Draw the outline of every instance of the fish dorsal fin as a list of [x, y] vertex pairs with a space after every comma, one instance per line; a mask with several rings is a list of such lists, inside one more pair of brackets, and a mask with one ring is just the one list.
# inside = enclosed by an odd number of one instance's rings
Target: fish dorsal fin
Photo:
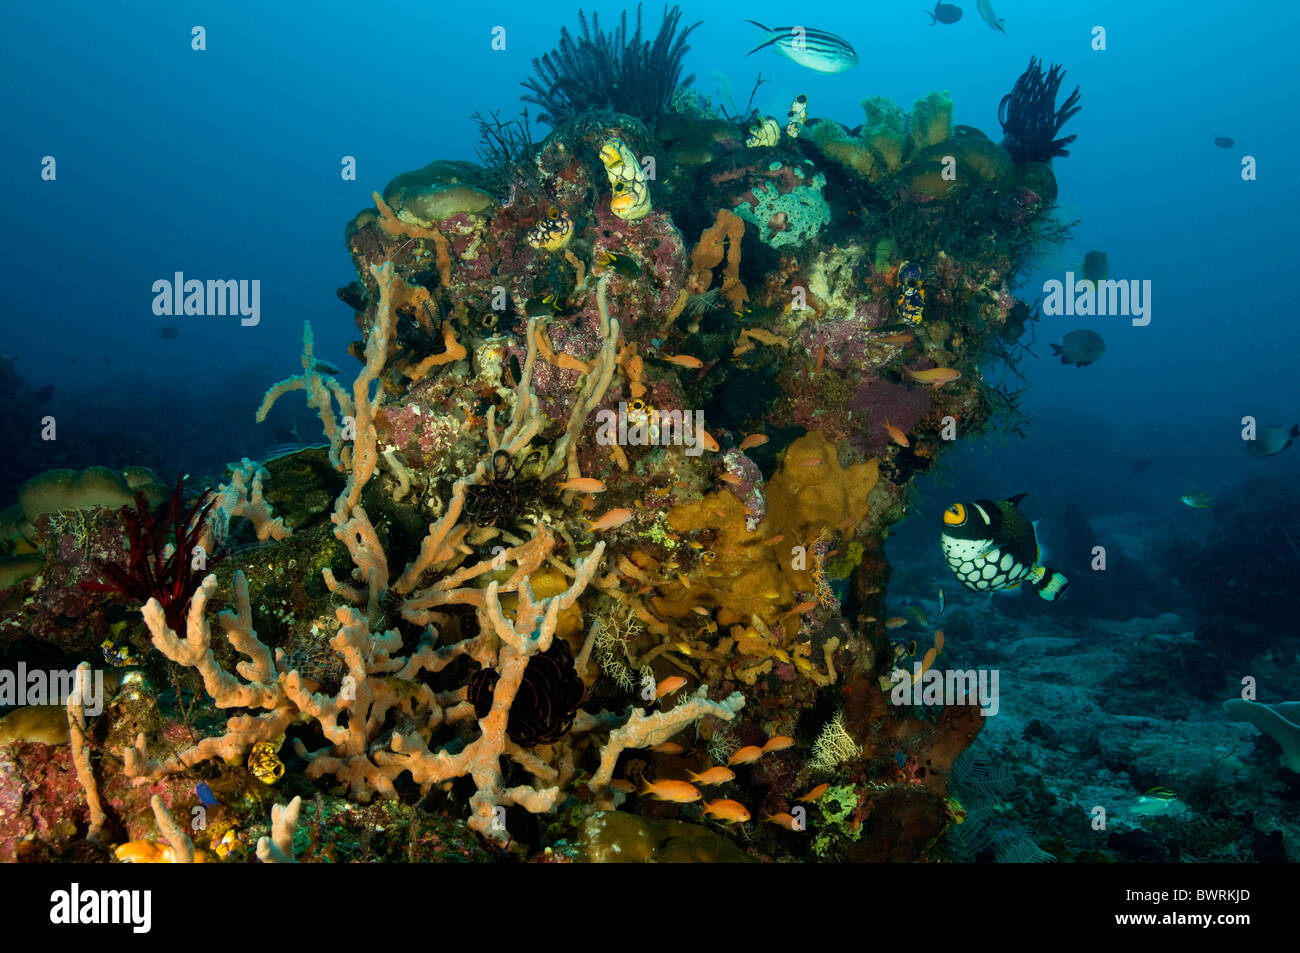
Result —
[[1005, 502], [1018, 509], [1018, 503], [1027, 496], [1027, 492], [1023, 492], [1006, 498]]

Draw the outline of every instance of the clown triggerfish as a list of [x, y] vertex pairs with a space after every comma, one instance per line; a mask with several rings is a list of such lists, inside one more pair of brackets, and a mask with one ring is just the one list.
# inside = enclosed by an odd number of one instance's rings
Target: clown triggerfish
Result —
[[1040, 553], [1033, 524], [1018, 510], [1018, 503], [1027, 495], [1022, 493], [998, 502], [985, 499], [967, 503], [954, 503], [944, 511], [941, 543], [945, 558], [956, 577], [969, 589], [988, 592], [1015, 588], [1026, 578], [1039, 596], [1048, 601], [1055, 601], [1069, 584], [1064, 574], [1039, 564]]

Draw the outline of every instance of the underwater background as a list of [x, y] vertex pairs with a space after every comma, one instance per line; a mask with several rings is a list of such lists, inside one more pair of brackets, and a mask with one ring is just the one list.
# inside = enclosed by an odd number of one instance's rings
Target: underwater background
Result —
[[[852, 44], [859, 61], [846, 71], [822, 74], [759, 44], [790, 19], [789, 4], [683, 5], [692, 89], [728, 111], [742, 142], [754, 112], [783, 124], [796, 96], [807, 96], [808, 116], [859, 126], [865, 97], [888, 97], [904, 109], [936, 90], [951, 95], [951, 121], [1002, 139], [997, 109], [1033, 56], [1066, 70], [1059, 97], [1079, 86], [1081, 110], [1065, 124], [1069, 154], [1050, 161], [1059, 197], [1034, 210], [1069, 228], [1063, 242], [1036, 241], [1005, 290], [1028, 306], [1102, 250], [1110, 278], [1151, 282], [1149, 325], [1122, 316], [1036, 316], [1024, 334], [980, 355], [979, 370], [1009, 399], [990, 424], [896, 473], [898, 521], [879, 526], [883, 610], [869, 620], [865, 601], [848, 627], [902, 620], [874, 643], [893, 646], [908, 673], [941, 625], [940, 667], [1000, 669], [1002, 705], [951, 770], [946, 820], [911, 851], [856, 849], [873, 831], [863, 775], [810, 775], [800, 763], [726, 791], [727, 799], [784, 818], [802, 789], [829, 781], [847, 803], [818, 849], [720, 834], [762, 858], [1021, 860], [1297, 860], [1300, 753], [1300, 695], [1300, 520], [1294, 508], [1300, 453], [1285, 432], [1300, 420], [1300, 330], [1295, 319], [1297, 189], [1284, 165], [1297, 144], [1290, 89], [1269, 66], [1289, 59], [1300, 15], [1292, 6], [996, 2], [1006, 32], [991, 28], [970, 0], [955, 23], [933, 23], [919, 1], [800, 5], [801, 19]], [[30, 479], [53, 469], [150, 467], [166, 490], [187, 473], [187, 498], [227, 480], [227, 466], [323, 444], [316, 413], [291, 394], [262, 425], [253, 416], [269, 386], [298, 371], [304, 320], [311, 321], [316, 355], [349, 392], [376, 305], [375, 282], [344, 228], [393, 177], [438, 159], [483, 161], [477, 112], [514, 120], [534, 61], [578, 26], [578, 6], [498, 2], [478, 10], [399, 2], [48, 4], [6, 8], [3, 123], [5, 334], [0, 350], [0, 504], [10, 506]], [[962, 588], [939, 543], [945, 512], [956, 501], [1002, 501], [1019, 493], [1043, 554], [1028, 559], [1068, 576], [1070, 590], [1056, 602], [1021, 587], [994, 595]], [[154, 282], [185, 277], [260, 279], [260, 318], [248, 327], [235, 315], [156, 315]], [[34, 635], [31, 619], [45, 610], [30, 578], [5, 577], [16, 635], [0, 633], [5, 662], [72, 666], [100, 643]], [[511, 834], [534, 853], [576, 841], [586, 792], [569, 797], [570, 829], [512, 825]], [[838, 707], [821, 685], [815, 725], [750, 725], [810, 752]], [[133, 601], [109, 626], [119, 660], [144, 655], [150, 643]], [[1051, 347], [1077, 328], [1099, 333], [1106, 350], [1086, 367], [1062, 363]], [[250, 852], [277, 795], [259, 792], [255, 809], [222, 793]], [[1269, 711], [1233, 721], [1222, 708], [1249, 676]], [[436, 508], [393, 520], [407, 536], [393, 574], [413, 556]], [[118, 815], [116, 843], [157, 840], [146, 801], [136, 821]], [[716, 208], [674, 214], [685, 250], [693, 247]], [[901, 454], [877, 432], [841, 464]], [[642, 353], [692, 354], [690, 335], [642, 341]], [[245, 531], [223, 566], [222, 587], [238, 567], [258, 586], [238, 547], [264, 544]], [[1276, 453], [1248, 453], [1245, 417], [1274, 435]], [[149, 672], [167, 720], [176, 701], [159, 658]], [[65, 839], [33, 859], [93, 858]], [[781, 463], [775, 444], [754, 459], [768, 482]], [[625, 4], [585, 4], [611, 30]], [[57, 558], [49, 526], [35, 526], [42, 560]], [[551, 130], [532, 105], [532, 137], [539, 151]], [[849, 176], [803, 138], [798, 153]], [[645, 816], [710, 822], [664, 798], [674, 810]], [[802, 253], [844, 226], [830, 186], [831, 226]], [[687, 775], [657, 761], [635, 778]], [[317, 594], [312, 614], [332, 615], [341, 601]], [[591, 539], [563, 556], [569, 581]], [[465, 815], [466, 797], [451, 797], [437, 817]], [[679, 506], [719, 489], [690, 482]], [[755, 305], [766, 277], [742, 272]], [[643, 16], [652, 37], [663, 10], [651, 3]], [[30, 556], [13, 531], [3, 555]], [[341, 546], [333, 564], [340, 579], [352, 568]], [[691, 586], [660, 597], [686, 607]], [[595, 322], [594, 281], [580, 301]], [[206, 49], [191, 48], [194, 25], [204, 27]], [[710, 846], [695, 859], [738, 859]], [[899, 772], [915, 766], [899, 740]], [[694, 202], [676, 178], [678, 209]], [[856, 662], [877, 678], [889, 665]], [[752, 426], [720, 442], [733, 449]]]

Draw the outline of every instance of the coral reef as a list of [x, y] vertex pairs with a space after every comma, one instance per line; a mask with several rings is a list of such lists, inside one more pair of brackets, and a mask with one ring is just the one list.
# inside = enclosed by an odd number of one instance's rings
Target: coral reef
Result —
[[[680, 92], [687, 36], [674, 6], [652, 40], [623, 20], [612, 34], [584, 16], [525, 84], [553, 133], [534, 144], [527, 122], [479, 117], [485, 165], [442, 159], [396, 176], [344, 230], [358, 279], [340, 293], [356, 331], [350, 373], [320, 361], [307, 323], [297, 373], [269, 386], [256, 419], [289, 413], [279, 398], [299, 390], [319, 417], [324, 445], [261, 461], [245, 456], [221, 486], [186, 497], [179, 483], [163, 520], [152, 515], [158, 482], [142, 472], [62, 473], [27, 488], [5, 524], [1, 646], [70, 664], [107, 657], [117, 677], [102, 715], [58, 706], [0, 724], [0, 804], [28, 806], [0, 817], [0, 855], [217, 862], [391, 859], [917, 860], [930, 858], [957, 812], [949, 800], [955, 762], [984, 726], [976, 705], [895, 705], [888, 690], [897, 652], [883, 625], [890, 572], [882, 541], [907, 510], [909, 486], [948, 450], [947, 419], [971, 437], [987, 427], [999, 399], [979, 373], [1026, 326], [1009, 291], [1035, 245], [1054, 237], [1043, 217], [1052, 199], [1025, 195], [1043, 171], [952, 121], [952, 99], [935, 92], [906, 112], [885, 99], [866, 99], [862, 129], [851, 132], [796, 98], [786, 127], [751, 110], [737, 118]], [[100, 568], [130, 600], [87, 600]], [[924, 666], [933, 674], [957, 639], [936, 633]], [[207, 830], [181, 832], [175, 819], [200, 807], [210, 813]], [[687, 776], [726, 784], [705, 805]]]

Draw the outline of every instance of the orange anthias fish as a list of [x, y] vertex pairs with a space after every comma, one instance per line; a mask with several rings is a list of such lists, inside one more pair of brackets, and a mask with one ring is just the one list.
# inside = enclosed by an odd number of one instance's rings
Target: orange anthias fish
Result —
[[825, 782], [816, 786], [804, 795], [796, 799], [802, 803], [810, 803], [814, 802], [824, 795], [829, 790], [830, 786], [829, 782]]
[[886, 418], [884, 428], [893, 442], [898, 445], [905, 448], [909, 447], [910, 443], [904, 432], [895, 426]]
[[775, 814], [767, 814], [763, 816], [763, 821], [776, 824], [792, 831], [797, 831], [803, 829], [801, 822], [797, 821], [792, 815], [786, 812]]
[[704, 802], [704, 815], [709, 816], [726, 823], [741, 823], [748, 822], [751, 818], [750, 812], [744, 805], [734, 800], [721, 799], [709, 802]]
[[697, 369], [701, 368], [705, 365], [702, 360], [696, 357], [689, 355], [666, 355], [660, 355], [664, 361], [689, 369]]
[[697, 774], [688, 772], [691, 781], [698, 784], [707, 786], [724, 784], [734, 779], [736, 774], [728, 768], [723, 766], [715, 766]]
[[680, 780], [664, 780], [652, 782], [643, 777], [640, 795], [648, 795], [657, 799], [677, 803], [690, 803], [700, 800], [702, 796], [701, 792], [689, 782]]
[[816, 608], [817, 603], [814, 601], [807, 601], [797, 605], [787, 612], [782, 615], [779, 619], [784, 619], [793, 615], [804, 614]]
[[656, 689], [656, 699], [662, 698], [679, 690], [688, 682], [684, 677], [678, 675], [674, 675], [666, 678], [659, 682]]
[[792, 747], [795, 743], [794, 738], [787, 736], [773, 736], [761, 747], [764, 753], [778, 752]]
[[679, 755], [685, 750], [681, 744], [669, 741], [655, 745], [648, 749], [657, 753], [668, 755]]
[[702, 447], [709, 452], [718, 452], [720, 447], [715, 438], [706, 431], [702, 425], [697, 428], [697, 439]]
[[624, 524], [632, 518], [633, 514], [632, 510], [625, 508], [618, 508], [608, 511], [596, 521], [586, 520], [590, 531], [601, 531], [615, 528]]
[[909, 621], [906, 617], [896, 616], [886, 620], [885, 625], [885, 629], [895, 629], [907, 625]]
[[595, 478], [578, 478], [562, 482], [559, 486], [560, 490], [594, 494], [603, 492], [607, 489], [604, 482]]
[[881, 336], [871, 339], [877, 342], [889, 344], [905, 344], [910, 343], [915, 339], [913, 334], [909, 333], [900, 333]]
[[938, 367], [921, 371], [914, 371], [908, 368], [903, 368], [904, 372], [913, 380], [923, 384], [932, 385], [937, 387], [957, 379], [961, 377], [961, 372], [951, 368]]
[[726, 472], [719, 474], [719, 480], [729, 485], [736, 486], [743, 484], [743, 479], [739, 475], [729, 472]]
[[728, 759], [728, 766], [739, 764], [747, 764], [755, 762], [763, 755], [763, 751], [759, 746], [749, 745], [738, 750]]
[[746, 436], [740, 443], [738, 449], [742, 451], [755, 447], [760, 446], [768, 442], [769, 438], [762, 434], [757, 433]]

